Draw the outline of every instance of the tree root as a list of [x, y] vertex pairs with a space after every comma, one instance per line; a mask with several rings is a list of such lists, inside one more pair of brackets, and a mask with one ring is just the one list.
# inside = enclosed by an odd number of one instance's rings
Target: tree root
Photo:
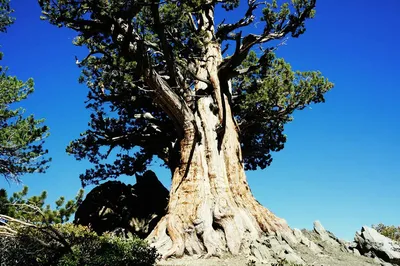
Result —
[[162, 218], [159, 223], [147, 239], [162, 255], [162, 259], [167, 259], [171, 257], [179, 258], [185, 255], [206, 258], [223, 256], [224, 254], [239, 255], [249, 248], [248, 246], [262, 237], [270, 236], [280, 238], [288, 243], [296, 242], [292, 230], [281, 220], [274, 221], [269, 221], [269, 227], [272, 233], [263, 232], [258, 225], [259, 219], [251, 215], [249, 210], [241, 208], [237, 208], [234, 215], [222, 216], [217, 211], [211, 216], [210, 210], [208, 215], [202, 215], [202, 219], [198, 219], [191, 224], [185, 223], [185, 220], [174, 214], [169, 214]]

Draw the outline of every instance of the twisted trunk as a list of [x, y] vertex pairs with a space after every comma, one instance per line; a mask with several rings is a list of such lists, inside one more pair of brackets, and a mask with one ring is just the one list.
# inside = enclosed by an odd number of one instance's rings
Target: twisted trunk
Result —
[[[213, 94], [197, 98], [197, 107], [192, 120], [188, 120], [184, 123], [183, 136], [180, 145], [180, 166], [174, 170], [167, 215], [162, 218], [148, 239], [159, 251], [166, 258], [173, 255], [179, 257], [185, 254], [192, 255], [197, 254], [209, 256], [217, 256], [224, 252], [228, 252], [235, 255], [240, 253], [247, 239], [257, 239], [264, 233], [286, 232], [290, 231], [285, 221], [277, 217], [261, 205], [253, 196], [247, 183], [242, 161], [241, 148], [238, 135], [238, 129], [231, 112], [227, 88], [229, 84], [218, 76], [218, 67], [222, 60], [220, 45], [212, 42], [210, 35], [210, 40], [205, 47], [206, 54], [196, 73], [200, 78], [209, 80], [210, 84], [199, 81], [195, 90], [212, 90]], [[205, 14], [203, 18], [203, 27], [208, 30], [209, 34], [213, 34], [212, 24], [209, 20], [213, 14]]]
[[198, 111], [195, 116], [195, 121], [201, 136], [201, 140], [196, 140], [196, 127], [188, 122], [184, 131], [184, 137], [181, 143], [181, 166], [176, 169], [173, 176], [167, 215], [161, 220], [148, 239], [152, 242], [165, 257], [173, 255], [180, 257], [185, 253], [189, 255], [198, 254], [216, 255], [228, 251], [233, 254], [238, 254], [244, 241], [249, 238], [258, 239], [263, 232], [270, 233], [290, 230], [284, 220], [278, 218], [256, 201], [249, 188], [241, 160], [241, 149], [235, 124], [229, 113], [229, 105], [227, 105], [227, 116], [226, 127], [220, 151], [218, 147], [218, 134], [215, 130], [220, 122], [209, 107], [213, 102], [210, 96], [198, 100]]

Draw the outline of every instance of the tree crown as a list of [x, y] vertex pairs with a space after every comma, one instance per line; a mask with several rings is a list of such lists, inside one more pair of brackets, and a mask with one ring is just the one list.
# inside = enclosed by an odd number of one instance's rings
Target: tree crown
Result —
[[[177, 144], [181, 137], [186, 118], [196, 111], [196, 101], [201, 97], [212, 96], [213, 90], [195, 90], [196, 83], [204, 83], [211, 88], [211, 82], [198, 76], [198, 70], [205, 61], [210, 45], [217, 46], [222, 55], [218, 68], [218, 77], [224, 94], [228, 97], [238, 128], [243, 154], [243, 159], [246, 169], [265, 168], [272, 162], [271, 152], [281, 150], [286, 140], [284, 125], [291, 120], [294, 111], [304, 109], [308, 104], [324, 102], [324, 95], [333, 85], [318, 72], [307, 72], [293, 71], [288, 63], [274, 54], [277, 44], [289, 36], [296, 38], [305, 33], [305, 21], [314, 16], [316, 0], [292, 0], [279, 6], [275, 0], [266, 2], [229, 0], [165, 1], [105, 1], [83, 0], [79, 1], [63, 0], [54, 1], [40, 0], [44, 19], [57, 26], [71, 28], [78, 33], [74, 44], [87, 47], [89, 51], [88, 56], [76, 61], [83, 70], [80, 81], [86, 83], [89, 88], [87, 107], [93, 110], [88, 130], [81, 134], [81, 138], [71, 143], [67, 150], [79, 159], [87, 158], [96, 166], [81, 176], [83, 184], [99, 181], [122, 174], [132, 175], [137, 172], [143, 172], [154, 156], [158, 156], [172, 170], [177, 164]], [[226, 17], [242, 6], [245, 14], [235, 22], [226, 24]], [[114, 163], [109, 164], [101, 162], [117, 147], [121, 148]], [[156, 84], [164, 90], [155, 91]], [[167, 97], [161, 98], [161, 93], [166, 93]], [[216, 26], [216, 19], [223, 21]], [[130, 152], [135, 147], [135, 153]]]

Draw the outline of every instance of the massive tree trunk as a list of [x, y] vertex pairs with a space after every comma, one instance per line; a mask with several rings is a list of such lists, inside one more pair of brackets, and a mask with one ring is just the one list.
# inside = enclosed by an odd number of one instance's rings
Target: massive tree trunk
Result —
[[221, 123], [209, 108], [212, 101], [209, 97], [199, 100], [196, 122], [201, 135], [201, 140], [196, 142], [196, 128], [189, 123], [185, 129], [185, 136], [181, 143], [181, 166], [175, 170], [173, 176], [167, 215], [161, 220], [148, 239], [154, 244], [165, 257], [173, 255], [178, 257], [186, 253], [190, 255], [197, 254], [217, 255], [227, 251], [233, 254], [238, 254], [244, 241], [250, 238], [255, 239], [259, 238], [262, 233], [270, 233], [290, 230], [285, 221], [277, 217], [261, 205], [253, 196], [249, 188], [241, 161], [241, 150], [235, 125], [229, 113], [229, 106], [227, 105], [227, 115], [226, 128], [222, 142], [221, 149], [218, 148], [218, 135], [215, 129]]
[[238, 134], [238, 129], [231, 112], [229, 98], [228, 81], [218, 76], [218, 67], [222, 60], [220, 45], [212, 41], [213, 27], [213, 10], [209, 10], [208, 14], [203, 15], [202, 27], [210, 35], [205, 46], [205, 57], [198, 65], [197, 73], [198, 78], [208, 80], [209, 84], [199, 81], [196, 86], [196, 91], [203, 90], [212, 91], [213, 93], [196, 99], [196, 110], [193, 117], [185, 122], [183, 128], [184, 135], [180, 143], [180, 166], [174, 170], [167, 215], [163, 217], [147, 239], [163, 254], [164, 258], [174, 255], [178, 257], [183, 255], [204, 254], [208, 256], [217, 256], [225, 252], [238, 255], [247, 239], [257, 239], [263, 234], [283, 234], [290, 231], [285, 221], [277, 217], [261, 205], [253, 196], [248, 185], [242, 161], [241, 147]]

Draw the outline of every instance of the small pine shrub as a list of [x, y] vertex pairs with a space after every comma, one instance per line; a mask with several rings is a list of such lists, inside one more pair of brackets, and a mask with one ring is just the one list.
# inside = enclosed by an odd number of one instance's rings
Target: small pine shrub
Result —
[[0, 266], [26, 265], [33, 266], [97, 266], [104, 265], [121, 266], [132, 265], [143, 266], [154, 265], [157, 255], [156, 250], [148, 246], [146, 242], [138, 238], [134, 237], [126, 239], [110, 234], [106, 234], [99, 236], [87, 227], [68, 224], [57, 224], [44, 230], [31, 228], [22, 230], [14, 237], [0, 237]]

